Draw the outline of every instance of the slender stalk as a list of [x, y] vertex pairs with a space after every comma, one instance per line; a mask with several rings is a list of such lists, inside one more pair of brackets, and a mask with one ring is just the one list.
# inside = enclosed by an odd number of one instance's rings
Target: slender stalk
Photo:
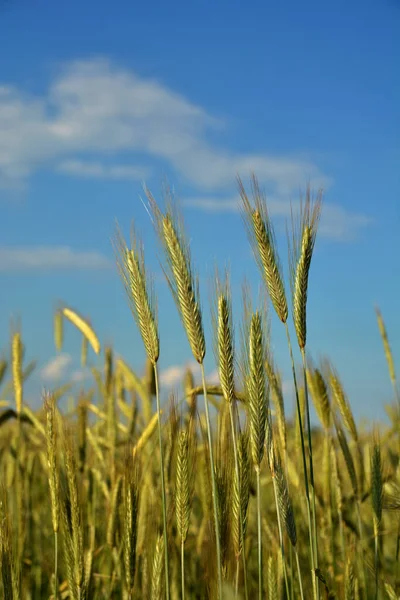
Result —
[[213, 448], [212, 443], [211, 427], [209, 413], [209, 407], [204, 368], [203, 362], [200, 365], [201, 371], [203, 390], [206, 417], [208, 442], [209, 448], [209, 454], [211, 474], [212, 496], [214, 517], [216, 541], [217, 565], [218, 589], [218, 598], [222, 600], [222, 575], [221, 560], [220, 537], [220, 533], [218, 515], [217, 493], [216, 486], [214, 464]]
[[260, 478], [260, 467], [257, 465], [255, 468], [256, 473], [257, 491], [257, 517], [258, 551], [258, 585], [259, 595], [258, 593], [259, 600], [262, 600], [263, 595], [262, 584], [262, 549], [261, 526], [261, 501]]
[[285, 327], [291, 361], [292, 373], [295, 389], [296, 401], [299, 426], [302, 452], [303, 468], [306, 496], [309, 531], [310, 551], [314, 598], [318, 599], [318, 581], [315, 574], [314, 551], [311, 512], [309, 487], [304, 438], [302, 419], [298, 389], [297, 378], [295, 368], [293, 353], [288, 326], [286, 321]]
[[185, 600], [185, 563], [184, 544], [184, 540], [181, 540], [181, 596], [182, 600]]
[[363, 528], [361, 515], [360, 502], [359, 498], [356, 498], [356, 508], [357, 516], [359, 531], [359, 535], [361, 551], [361, 555], [363, 566], [362, 571], [362, 582], [364, 593], [366, 590], [366, 574], [365, 570], [364, 551], [364, 546], [363, 542], [364, 538], [363, 533]]
[[[236, 434], [233, 410], [233, 403], [230, 401], [229, 406], [230, 420], [233, 444], [235, 468], [237, 481], [238, 481], [239, 499], [239, 521], [240, 535], [242, 539], [242, 550], [241, 550], [243, 566], [245, 593], [245, 599], [247, 600], [248, 596], [247, 587], [247, 580], [246, 561], [244, 549], [244, 534], [243, 519], [241, 501], [241, 480], [239, 468]], [[237, 560], [236, 582], [235, 591], [235, 598], [238, 594], [239, 566], [239, 560]]]
[[302, 583], [301, 571], [300, 569], [299, 558], [298, 553], [296, 548], [295, 551], [296, 560], [297, 568], [299, 581], [300, 591], [301, 596], [301, 600], [304, 600], [303, 588]]
[[378, 551], [379, 553], [378, 542], [378, 532], [376, 531], [374, 536], [375, 540], [375, 554], [374, 558], [375, 566], [375, 600], [378, 600], [379, 592], [378, 581], [379, 583], [379, 556]]
[[305, 394], [306, 414], [307, 422], [308, 444], [309, 459], [310, 481], [312, 496], [312, 508], [313, 530], [313, 545], [315, 569], [318, 569], [318, 544], [317, 535], [316, 512], [315, 487], [314, 478], [312, 443], [311, 425], [310, 420], [309, 403], [306, 358], [304, 346], [301, 350], [303, 366], [303, 370]]
[[54, 596], [55, 600], [57, 600], [58, 596], [58, 533], [56, 530], [54, 533], [54, 548], [55, 552], [54, 569]]
[[293, 548], [291, 544], [290, 543], [289, 549], [289, 553], [290, 571], [291, 575], [290, 586], [290, 596], [291, 600], [294, 600], [294, 584], [293, 565]]
[[163, 525], [164, 549], [165, 571], [166, 599], [169, 600], [170, 596], [169, 585], [169, 564], [168, 547], [167, 528], [166, 505], [166, 492], [165, 487], [164, 464], [161, 423], [161, 414], [159, 394], [159, 387], [157, 365], [154, 363], [154, 371], [156, 395], [156, 401], [158, 420], [158, 434], [160, 457], [160, 473], [161, 477], [162, 499]]
[[282, 530], [280, 513], [279, 508], [278, 496], [276, 486], [276, 482], [275, 477], [276, 476], [272, 475], [273, 486], [274, 490], [275, 501], [277, 514], [278, 528], [279, 533], [280, 545], [284, 575], [286, 592], [288, 599], [290, 597], [289, 593], [289, 589], [286, 566], [285, 557], [283, 538]]

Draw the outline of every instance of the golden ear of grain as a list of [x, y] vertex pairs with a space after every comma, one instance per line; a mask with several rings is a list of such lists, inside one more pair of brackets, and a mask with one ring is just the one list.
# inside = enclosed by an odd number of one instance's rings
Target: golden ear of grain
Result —
[[44, 400], [44, 404], [46, 415], [46, 434], [47, 452], [48, 474], [51, 502], [53, 530], [56, 534], [59, 529], [59, 516], [60, 508], [59, 485], [59, 474], [57, 460], [57, 425], [55, 421], [55, 403], [54, 398], [50, 395], [45, 395]]
[[144, 344], [147, 355], [154, 366], [159, 359], [159, 341], [154, 293], [152, 280], [147, 277], [145, 265], [143, 246], [132, 227], [132, 234], [131, 249], [129, 249], [119, 229], [117, 229], [114, 245], [116, 251], [118, 268], [129, 300], [130, 307]]
[[308, 276], [312, 252], [310, 248], [312, 240], [310, 227], [306, 227], [303, 233], [300, 257], [297, 266], [294, 284], [293, 309], [294, 321], [299, 347], [304, 348], [306, 344], [307, 327], [306, 316], [306, 312], [308, 285]]
[[76, 463], [73, 444], [72, 433], [70, 429], [65, 429], [64, 434], [64, 452], [68, 491], [68, 502], [69, 510], [66, 506], [63, 511], [63, 517], [65, 525], [64, 536], [65, 542], [69, 547], [67, 554], [67, 571], [70, 571], [69, 581], [74, 589], [79, 589], [83, 582], [84, 576], [84, 562], [83, 539], [82, 516], [82, 508], [78, 492]]
[[378, 528], [382, 518], [383, 498], [383, 476], [380, 443], [376, 437], [371, 452], [371, 499], [377, 528]]
[[138, 394], [142, 402], [142, 410], [146, 423], [149, 423], [152, 418], [152, 402], [148, 392], [148, 388], [143, 380], [137, 376], [134, 372], [123, 359], [119, 357], [116, 361], [116, 372], [123, 375], [127, 389], [131, 390]]
[[264, 196], [261, 191], [256, 177], [253, 173], [252, 180], [252, 191], [254, 202], [254, 207], [251, 203], [245, 190], [243, 183], [239, 177], [237, 179], [240, 195], [242, 200], [243, 215], [247, 228], [249, 239], [256, 259], [268, 290], [269, 295], [279, 319], [285, 324], [288, 316], [288, 309], [281, 268], [276, 246], [275, 236], [272, 223], [269, 216]]
[[332, 420], [331, 415], [331, 410], [329, 396], [327, 386], [324, 378], [320, 370], [316, 368], [311, 368], [307, 370], [307, 380], [315, 408], [322, 425], [326, 431], [330, 429]]
[[182, 233], [178, 234], [177, 227], [173, 222], [171, 214], [168, 214], [162, 218], [162, 227], [161, 234], [167, 254], [168, 261], [173, 277], [168, 279], [170, 286], [182, 320], [193, 355], [199, 364], [203, 362], [206, 350], [202, 319], [202, 315], [200, 305], [198, 299], [199, 292], [198, 287], [198, 281], [193, 277], [191, 266], [190, 253]]
[[338, 421], [335, 421], [337, 436], [343, 455], [347, 469], [353, 489], [354, 495], [358, 498], [358, 484], [357, 480], [356, 471], [353, 458], [348, 444], [346, 436]]
[[54, 314], [54, 341], [57, 352], [61, 351], [63, 344], [63, 314], [61, 310], [57, 309]]
[[289, 494], [287, 482], [282, 467], [279, 454], [276, 450], [274, 453], [274, 467], [273, 471], [277, 488], [278, 506], [282, 521], [284, 522], [287, 533], [292, 545], [296, 547], [297, 539], [297, 535], [293, 509]]
[[191, 494], [190, 489], [190, 476], [189, 453], [189, 437], [187, 431], [181, 430], [179, 434], [176, 468], [176, 512], [177, 528], [181, 543], [185, 543], [189, 526]]
[[353, 566], [349, 557], [346, 562], [345, 579], [345, 600], [355, 600], [355, 579]]
[[63, 315], [78, 329], [87, 340], [90, 344], [93, 350], [97, 354], [99, 354], [101, 348], [100, 343], [97, 336], [92, 328], [87, 321], [86, 321], [75, 312], [71, 309], [64, 307], [62, 310]]
[[393, 588], [388, 582], [384, 583], [385, 590], [388, 596], [389, 600], [398, 600], [398, 596]]
[[334, 399], [338, 407], [344, 423], [354, 441], [358, 443], [358, 433], [357, 429], [350, 405], [341, 382], [337, 373], [331, 368], [330, 370], [329, 381], [333, 396]]
[[21, 598], [21, 583], [20, 568], [18, 564], [18, 560], [17, 553], [13, 544], [12, 525], [9, 510], [7, 504], [7, 494], [6, 489], [2, 486], [0, 490], [0, 558], [1, 572], [3, 588], [4, 600], [13, 600]]
[[119, 505], [121, 500], [122, 488], [122, 476], [118, 475], [113, 487], [110, 498], [110, 501], [108, 509], [108, 515], [107, 532], [106, 537], [108, 546], [112, 548], [116, 545], [117, 541], [118, 519]]
[[137, 472], [133, 460], [127, 459], [126, 464], [124, 478], [124, 511], [123, 534], [123, 557], [125, 584], [129, 595], [132, 591], [134, 584], [136, 565], [136, 556], [137, 532], [139, 504], [139, 490], [137, 478]]
[[267, 584], [268, 590], [268, 600], [276, 600], [280, 597], [279, 592], [277, 578], [276, 560], [274, 560], [273, 556], [269, 556], [268, 561], [267, 576], [268, 586]]
[[319, 191], [315, 202], [311, 198], [311, 191], [309, 186], [307, 187], [305, 204], [300, 206], [300, 214], [299, 223], [296, 223], [292, 214], [292, 241], [289, 240], [290, 270], [290, 276], [292, 294], [293, 312], [293, 318], [298, 342], [300, 349], [304, 349], [306, 345], [307, 333], [307, 322], [306, 315], [309, 274], [316, 238], [321, 211], [322, 199], [322, 191]]
[[164, 580], [162, 576], [163, 575], [164, 559], [164, 540], [163, 535], [160, 535], [157, 541], [153, 559], [152, 577], [151, 586], [151, 600], [162, 600], [163, 596], [163, 582]]
[[279, 375], [276, 373], [270, 353], [267, 352], [267, 357], [265, 363], [266, 373], [271, 393], [271, 397], [275, 407], [281, 449], [284, 454], [286, 453], [287, 441], [287, 432], [285, 415], [284, 402], [281, 381]]
[[250, 459], [248, 451], [248, 436], [247, 431], [239, 434], [237, 443], [239, 474], [239, 482], [235, 470], [233, 478], [232, 501], [232, 531], [236, 560], [239, 557], [243, 549], [244, 541], [246, 535], [248, 507], [250, 495], [250, 484], [251, 470]]
[[264, 453], [264, 445], [266, 429], [266, 424], [268, 408], [268, 401], [265, 371], [265, 353], [262, 322], [260, 313], [257, 312], [252, 315], [250, 326], [249, 351], [248, 397], [250, 446], [254, 466], [259, 467], [262, 461]]
[[12, 365], [13, 381], [16, 409], [18, 416], [21, 412], [22, 405], [23, 399], [23, 381], [22, 364], [23, 346], [20, 333], [19, 332], [15, 332], [12, 339]]
[[218, 355], [219, 377], [224, 397], [227, 402], [233, 402], [235, 396], [234, 373], [234, 350], [232, 324], [232, 316], [230, 303], [228, 297], [224, 295], [220, 295], [218, 299], [218, 322], [217, 337]]
[[[133, 457], [135, 457], [142, 449], [150, 438], [154, 432], [157, 426], [158, 420], [158, 413], [155, 413], [150, 421], [142, 433], [140, 437], [136, 443], [133, 449]], [[163, 411], [161, 409], [160, 414], [161, 415]]]
[[383, 343], [386, 361], [388, 366], [390, 379], [393, 386], [396, 390], [396, 376], [393, 358], [385, 325], [382, 315], [378, 307], [375, 308], [379, 330], [381, 337]]

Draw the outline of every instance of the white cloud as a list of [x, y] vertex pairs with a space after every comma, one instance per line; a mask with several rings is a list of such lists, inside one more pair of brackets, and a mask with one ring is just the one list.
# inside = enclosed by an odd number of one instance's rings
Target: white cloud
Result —
[[[0, 182], [4, 184], [19, 184], [40, 167], [61, 169], [75, 175], [118, 178], [135, 178], [138, 167], [131, 165], [120, 166], [120, 153], [141, 153], [141, 164], [145, 158], [164, 160], [191, 183], [201, 189], [230, 187], [238, 171], [244, 175], [253, 170], [258, 174], [259, 179], [277, 193], [288, 193], [310, 179], [314, 185], [327, 184], [328, 180], [311, 160], [300, 157], [275, 156], [268, 154], [236, 154], [210, 144], [207, 140], [209, 130], [222, 127], [222, 121], [212, 117], [203, 109], [156, 81], [141, 77], [133, 72], [119, 68], [106, 60], [89, 60], [70, 63], [62, 70], [42, 96], [28, 96], [24, 90], [9, 86], [0, 87]], [[115, 166], [107, 166], [100, 161], [105, 157], [109, 160], [117, 155], [119, 164]], [[94, 163], [84, 162], [85, 153], [96, 158]]]
[[91, 374], [90, 370], [87, 368], [81, 368], [72, 372], [72, 373], [69, 379], [72, 383], [81, 383], [85, 381], [90, 378]]
[[0, 272], [9, 272], [19, 270], [48, 270], [55, 269], [59, 270], [68, 269], [101, 269], [108, 268], [111, 263], [106, 257], [95, 251], [75, 251], [68, 247], [58, 246], [38, 246], [36, 247], [0, 247]]
[[[167, 388], [173, 387], [182, 384], [186, 370], [190, 368], [195, 378], [200, 376], [201, 373], [199, 364], [195, 361], [192, 361], [183, 365], [173, 365], [160, 372], [160, 383]], [[206, 381], [211, 385], [219, 384], [219, 377], [218, 368], [206, 375]]]
[[61, 379], [66, 376], [68, 370], [72, 362], [72, 358], [69, 354], [63, 353], [58, 355], [53, 358], [41, 369], [40, 374], [41, 379], [46, 382], [53, 382]]
[[89, 162], [74, 160], [67, 160], [59, 164], [57, 168], [60, 172], [79, 177], [106, 179], [119, 180], [141, 180], [147, 177], [149, 173], [149, 170], [142, 167], [136, 167], [129, 165], [107, 165], [97, 162]]
[[188, 367], [190, 368], [194, 375], [198, 375], [200, 372], [200, 367], [198, 363], [194, 361], [183, 365], [173, 365], [160, 372], [160, 382], [162, 386], [169, 387], [173, 387], [177, 385], [182, 384], [185, 373]]
[[[366, 215], [349, 211], [336, 204], [323, 202], [321, 220], [319, 227], [319, 235], [330, 239], [343, 241], [352, 239], [359, 231], [369, 226], [373, 223], [373, 219]], [[212, 213], [236, 213], [240, 211], [241, 203], [239, 197], [222, 198], [202, 196], [202, 197], [187, 198], [184, 202], [185, 206]], [[276, 197], [267, 197], [267, 204], [270, 216], [278, 218], [290, 218], [291, 214], [291, 205], [295, 211], [299, 209], [299, 201], [290, 202], [290, 200]]]
[[206, 376], [206, 379], [209, 384], [216, 385], [220, 383], [219, 373], [218, 369], [216, 369]]
[[323, 207], [319, 229], [319, 233], [323, 236], [338, 240], [351, 240], [358, 231], [372, 225], [374, 220], [370, 217], [366, 215], [358, 213], [353, 213], [336, 204], [330, 204], [326, 203]]

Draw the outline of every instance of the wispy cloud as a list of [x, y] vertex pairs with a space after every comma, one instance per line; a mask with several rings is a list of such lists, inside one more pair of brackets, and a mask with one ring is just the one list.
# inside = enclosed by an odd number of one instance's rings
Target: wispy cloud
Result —
[[206, 379], [208, 383], [216, 385], [220, 383], [219, 372], [217, 368], [207, 375]]
[[35, 247], [0, 247], [0, 272], [11, 272], [25, 270], [55, 270], [78, 269], [83, 270], [98, 269], [102, 269], [110, 267], [111, 263], [106, 257], [99, 253], [94, 251], [76, 251], [68, 247], [58, 246], [39, 246]]
[[88, 380], [91, 376], [91, 374], [90, 369], [86, 368], [79, 368], [72, 372], [68, 380], [74, 383], [83, 383], [83, 382]]
[[63, 353], [54, 357], [42, 368], [40, 372], [40, 376], [43, 382], [51, 383], [59, 380], [65, 377], [72, 362], [72, 358], [68, 353]]
[[[347, 241], [356, 237], [359, 232], [373, 223], [373, 219], [366, 215], [349, 211], [336, 204], [325, 202], [323, 204], [321, 220], [319, 228], [319, 235], [337, 241]], [[235, 197], [223, 198], [202, 196], [200, 197], [189, 198], [184, 201], [184, 205], [188, 207], [207, 212], [216, 213], [236, 213], [240, 211], [241, 204], [239, 196]], [[299, 201], [290, 202], [290, 200], [283, 198], [280, 199], [276, 197], [267, 197], [267, 204], [270, 216], [277, 218], [290, 218], [292, 207], [295, 211], [299, 209]]]
[[[186, 370], [189, 368], [192, 372], [195, 378], [199, 378], [201, 373], [199, 364], [195, 361], [192, 361], [182, 365], [173, 365], [160, 372], [160, 382], [164, 387], [171, 388], [182, 384]], [[219, 384], [219, 377], [218, 370], [216, 369], [206, 375], [207, 382], [211, 384]]]
[[198, 375], [200, 372], [200, 368], [197, 362], [192, 361], [192, 362], [181, 365], [173, 365], [161, 371], [160, 376], [160, 382], [162, 386], [169, 387], [173, 387], [182, 384], [183, 378], [187, 369], [190, 368], [194, 375]]
[[99, 162], [88, 162], [76, 160], [67, 160], [59, 164], [57, 168], [60, 172], [79, 177], [104, 179], [123, 180], [141, 180], [145, 178], [149, 175], [150, 171], [148, 168], [131, 166], [132, 165], [106, 165]]
[[[139, 76], [134, 72], [119, 68], [107, 60], [98, 59], [74, 62], [66, 65], [42, 96], [29, 96], [24, 89], [5, 85], [0, 86], [0, 184], [12, 184], [24, 182], [40, 167], [60, 169], [71, 174], [88, 177], [135, 178], [151, 159], [162, 159], [185, 179], [200, 189], [223, 188], [231, 185], [237, 172], [245, 174], [254, 169], [261, 181], [280, 194], [289, 192], [309, 178], [315, 185], [326, 184], [330, 182], [313, 161], [302, 156], [275, 156], [272, 152], [243, 154], [231, 152], [223, 147], [217, 147], [209, 142], [209, 132], [224, 125], [222, 121], [159, 82]], [[120, 162], [120, 154], [140, 154], [141, 167]], [[118, 165], [108, 165], [110, 158], [118, 158]], [[86, 162], [86, 154], [90, 159], [95, 162]]]

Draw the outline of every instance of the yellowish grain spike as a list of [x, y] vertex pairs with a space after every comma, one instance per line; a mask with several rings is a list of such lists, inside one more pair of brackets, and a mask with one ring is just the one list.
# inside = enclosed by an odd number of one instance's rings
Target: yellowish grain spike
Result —
[[66, 307], [62, 309], [63, 315], [78, 329], [87, 340], [96, 354], [99, 354], [101, 348], [100, 343], [96, 334], [88, 322], [81, 317], [74, 311]]
[[22, 359], [23, 347], [20, 333], [16, 332], [13, 336], [12, 343], [12, 364], [13, 382], [15, 398], [16, 408], [17, 414], [19, 415], [21, 411], [23, 398], [23, 384], [22, 363]]
[[61, 351], [63, 344], [63, 314], [60, 310], [56, 310], [54, 317], [54, 341], [56, 350], [59, 352]]

